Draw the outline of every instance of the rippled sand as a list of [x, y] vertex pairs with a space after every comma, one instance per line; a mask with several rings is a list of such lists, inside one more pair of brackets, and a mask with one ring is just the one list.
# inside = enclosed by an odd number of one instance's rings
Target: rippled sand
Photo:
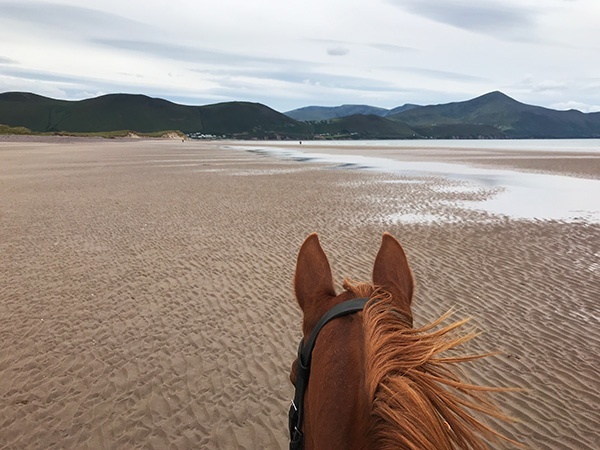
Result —
[[[414, 305], [417, 326], [456, 306], [485, 332], [472, 347], [476, 350], [501, 350], [505, 354], [472, 366], [468, 374], [478, 381], [526, 388], [525, 392], [502, 396], [499, 401], [520, 423], [504, 427], [507, 434], [535, 449], [594, 449], [600, 447], [600, 380], [600, 224], [497, 220], [483, 213], [452, 208], [452, 201], [476, 194], [443, 190], [444, 180], [433, 178], [424, 183], [361, 171], [331, 170], [324, 165], [285, 161], [241, 151], [223, 151], [220, 143], [160, 141], [46, 140], [0, 140], [0, 448], [286, 448], [287, 407], [293, 391], [287, 377], [300, 335], [300, 313], [294, 302], [291, 286], [296, 254], [305, 236], [317, 230], [339, 282], [343, 276], [368, 280], [382, 231], [390, 231], [404, 244], [418, 284]], [[434, 214], [453, 218], [442, 223], [407, 223], [389, 218], [405, 205], [432, 215], [432, 195], [439, 196], [450, 205]], [[581, 176], [599, 177], [597, 172], [571, 169]]]

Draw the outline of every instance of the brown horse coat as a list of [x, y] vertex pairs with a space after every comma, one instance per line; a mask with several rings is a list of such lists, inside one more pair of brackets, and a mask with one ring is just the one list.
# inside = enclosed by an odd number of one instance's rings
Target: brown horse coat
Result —
[[[421, 329], [413, 329], [411, 307], [414, 288], [413, 277], [402, 247], [394, 237], [385, 233], [373, 266], [373, 284], [344, 282], [345, 291], [338, 295], [335, 290], [330, 265], [315, 233], [307, 237], [299, 252], [294, 280], [297, 301], [303, 312], [303, 334], [308, 336], [319, 319], [333, 306], [356, 297], [370, 297], [363, 312], [334, 319], [320, 331], [312, 355], [311, 373], [304, 401], [304, 449], [380, 449], [387, 448], [441, 450], [460, 448], [488, 449], [487, 440], [502, 436], [469, 412], [508, 420], [485, 395], [485, 391], [504, 390], [490, 387], [473, 386], [460, 380], [452, 366], [488, 355], [445, 357], [440, 354], [473, 338], [477, 333], [456, 334], [456, 330], [468, 321], [464, 320], [436, 330], [447, 315]], [[292, 367], [291, 380], [295, 381], [296, 361]]]

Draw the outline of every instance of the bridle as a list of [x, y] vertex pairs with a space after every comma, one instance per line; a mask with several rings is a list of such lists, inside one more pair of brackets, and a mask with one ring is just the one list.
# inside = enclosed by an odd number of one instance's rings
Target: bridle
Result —
[[325, 324], [338, 317], [356, 313], [362, 311], [369, 298], [358, 298], [337, 304], [321, 317], [313, 329], [306, 341], [301, 340], [298, 348], [297, 370], [295, 386], [295, 394], [290, 408], [289, 415], [290, 450], [299, 450], [303, 449], [303, 435], [302, 431], [304, 403], [304, 395], [308, 384], [313, 347], [319, 333]]

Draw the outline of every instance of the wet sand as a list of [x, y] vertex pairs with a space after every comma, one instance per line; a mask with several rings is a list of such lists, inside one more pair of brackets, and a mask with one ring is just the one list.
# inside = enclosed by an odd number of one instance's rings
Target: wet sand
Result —
[[[451, 209], [457, 219], [448, 223], [405, 223], [387, 220], [403, 203], [428, 211], [432, 190], [388, 174], [330, 169], [327, 165], [286, 161], [242, 151], [222, 150], [223, 143], [146, 140], [0, 139], [0, 448], [225, 448], [287, 448], [287, 410], [293, 390], [287, 378], [300, 336], [300, 312], [294, 302], [291, 285], [297, 251], [308, 233], [318, 231], [338, 282], [344, 277], [368, 280], [382, 232], [389, 231], [404, 245], [418, 284], [413, 306], [416, 324], [424, 324], [453, 307], [472, 317], [484, 333], [470, 349], [504, 351], [503, 355], [471, 365], [468, 372], [475, 381], [526, 388], [525, 392], [500, 396], [499, 403], [520, 422], [502, 428], [511, 437], [534, 449], [594, 449], [600, 447], [600, 326], [600, 224], [497, 219], [482, 212]], [[559, 161], [556, 153], [499, 155], [486, 149], [467, 154], [441, 149], [429, 152], [413, 151], [410, 157], [440, 160], [467, 158], [482, 164], [599, 178], [598, 159], [586, 153]], [[437, 190], [451, 204], [466, 194]], [[444, 180], [432, 178], [430, 185], [444, 185]]]
[[[548, 150], [544, 150], [544, 140], [537, 141], [523, 141], [533, 150], [514, 150], [514, 141], [493, 141], [498, 148], [487, 148], [483, 145], [479, 148], [475, 145], [483, 141], [467, 141], [474, 147], [448, 147], [433, 145], [425, 147], [421, 146], [410, 146], [409, 141], [403, 142], [402, 147], [388, 146], [380, 146], [341, 144], [333, 145], [327, 142], [309, 141], [300, 145], [296, 142], [247, 142], [242, 144], [238, 142], [231, 142], [232, 147], [255, 146], [285, 148], [317, 153], [371, 156], [409, 161], [442, 162], [473, 165], [472, 166], [500, 168], [530, 172], [559, 174], [594, 179], [600, 179], [600, 156], [597, 152]], [[424, 141], [429, 145], [437, 141]]]

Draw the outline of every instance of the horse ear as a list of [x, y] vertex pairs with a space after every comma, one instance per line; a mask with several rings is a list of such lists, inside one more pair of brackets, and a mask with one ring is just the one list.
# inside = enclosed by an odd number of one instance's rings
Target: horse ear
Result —
[[410, 308], [414, 287], [414, 283], [412, 273], [405, 254], [400, 244], [393, 236], [388, 233], [384, 233], [381, 246], [375, 260], [373, 271], [373, 283], [388, 291], [395, 297], [399, 296], [407, 301], [408, 312], [410, 313]]
[[307, 310], [311, 303], [319, 300], [319, 299], [335, 297], [335, 290], [330, 266], [327, 258], [319, 242], [318, 235], [314, 233], [307, 237], [299, 251], [294, 279], [294, 286], [296, 297], [301, 308], [306, 314]]

